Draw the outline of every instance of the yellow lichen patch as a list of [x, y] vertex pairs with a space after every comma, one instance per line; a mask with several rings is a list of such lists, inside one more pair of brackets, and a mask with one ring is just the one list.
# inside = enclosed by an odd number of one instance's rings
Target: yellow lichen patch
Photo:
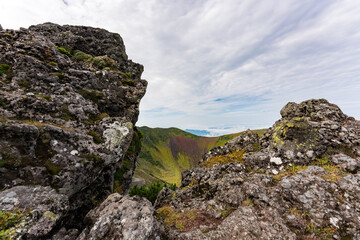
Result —
[[275, 181], [280, 182], [284, 177], [289, 176], [296, 175], [298, 172], [306, 170], [309, 167], [305, 166], [287, 166], [286, 171], [282, 172], [277, 175], [274, 175], [273, 178]]
[[43, 215], [46, 217], [50, 218], [51, 221], [57, 221], [59, 218], [60, 217], [56, 214], [50, 211], [46, 211]]
[[201, 163], [200, 166], [204, 166], [210, 168], [214, 165], [217, 164], [225, 164], [233, 162], [242, 162], [243, 164], [243, 160], [242, 160], [244, 153], [245, 155], [245, 150], [241, 150], [229, 154], [216, 156], [209, 159], [208, 160]]

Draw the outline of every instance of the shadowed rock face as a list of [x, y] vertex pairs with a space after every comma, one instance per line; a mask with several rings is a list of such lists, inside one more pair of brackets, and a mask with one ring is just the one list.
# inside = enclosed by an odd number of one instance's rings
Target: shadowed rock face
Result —
[[[125, 47], [120, 35], [96, 28], [76, 26], [63, 26], [47, 23], [16, 31], [0, 29], [0, 189], [8, 189], [0, 193], [0, 210], [10, 210], [18, 207], [32, 211], [36, 208], [36, 214], [30, 214], [31, 221], [17, 231], [25, 238], [38, 238], [51, 236], [61, 225], [68, 227], [82, 227], [82, 218], [96, 203], [100, 202], [113, 192], [113, 177], [116, 170], [121, 167], [122, 162], [133, 137], [134, 128], [139, 112], [139, 103], [146, 91], [147, 81], [140, 79], [144, 67], [129, 60], [125, 52]], [[135, 167], [135, 161], [132, 157], [130, 171], [125, 174], [131, 180]], [[30, 199], [40, 199], [38, 205], [32, 201], [24, 203], [29, 192], [33, 192]], [[57, 216], [49, 219], [45, 215]], [[9, 203], [9, 193], [13, 198]], [[59, 206], [61, 197], [61, 204], [66, 206]]]
[[[174, 191], [165, 188], [159, 195], [155, 205], [157, 213], [167, 229], [167, 236], [171, 239], [360, 239], [360, 187], [360, 122], [351, 117], [346, 116], [337, 106], [328, 102], [324, 99], [313, 99], [298, 104], [289, 102], [281, 111], [282, 117], [259, 138], [249, 131], [228, 142], [225, 146], [215, 148], [205, 155], [200, 166], [182, 173], [181, 189]], [[218, 159], [222, 164], [215, 164]], [[223, 162], [228, 159], [230, 163]]]

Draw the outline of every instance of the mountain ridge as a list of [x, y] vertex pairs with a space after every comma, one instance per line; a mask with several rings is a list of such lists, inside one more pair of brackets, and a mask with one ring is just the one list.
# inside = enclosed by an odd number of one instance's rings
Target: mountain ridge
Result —
[[[135, 177], [141, 178], [145, 179], [147, 183], [151, 183], [160, 180], [170, 183], [180, 183], [181, 176], [181, 172], [197, 165], [204, 154], [214, 147], [223, 145], [228, 141], [234, 138], [243, 132], [214, 137], [210, 137], [198, 136], [175, 127], [167, 128], [151, 128], [146, 126], [138, 127], [138, 129], [143, 133], [142, 148], [135, 173]], [[254, 130], [260, 134], [266, 130]]]

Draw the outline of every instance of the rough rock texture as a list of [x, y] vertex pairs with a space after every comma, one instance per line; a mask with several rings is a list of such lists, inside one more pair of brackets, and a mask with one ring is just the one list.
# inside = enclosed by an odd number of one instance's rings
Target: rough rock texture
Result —
[[223, 146], [220, 146], [212, 148], [209, 152], [205, 154], [200, 162], [203, 162], [211, 158], [216, 156], [223, 155], [234, 152], [244, 149], [249, 152], [256, 151], [259, 147], [259, 137], [255, 132], [254, 134], [251, 130], [247, 130], [244, 134], [240, 135], [229, 141]]
[[[135, 125], [139, 112], [139, 103], [146, 91], [147, 81], [140, 79], [144, 67], [129, 60], [125, 52], [125, 47], [120, 35], [96, 28], [76, 26], [63, 26], [47, 23], [16, 31], [12, 30], [0, 30], [0, 189], [9, 189], [0, 193], [0, 210], [9, 210], [13, 208], [40, 209], [26, 228], [22, 228], [19, 234], [28, 238], [47, 238], [59, 230], [58, 236], [68, 231], [69, 236], [73, 236], [78, 228], [82, 228], [82, 219], [88, 211], [113, 192], [115, 172], [122, 170], [118, 175], [126, 184], [117, 183], [126, 192], [132, 178], [139, 147], [134, 145], [138, 140], [134, 139]], [[31, 199], [42, 199], [48, 196], [49, 201], [37, 202], [26, 201], [25, 193], [32, 191]], [[125, 154], [129, 160], [125, 171], [122, 167]], [[49, 225], [47, 216], [49, 212], [54, 215], [53, 222]], [[66, 206], [59, 207], [56, 198], [62, 198]], [[15, 193], [13, 201], [9, 206], [7, 196]]]
[[90, 211], [86, 216], [85, 221], [88, 227], [79, 235], [78, 240], [116, 239], [138, 240], [153, 239], [160, 239], [161, 226], [157, 220], [153, 215], [154, 209], [151, 203], [146, 199], [138, 197], [134, 197], [124, 196], [116, 193], [111, 195], [98, 207]]
[[[250, 131], [227, 143], [224, 147], [213, 149], [204, 156], [202, 165], [182, 173], [181, 189], [174, 191], [166, 189], [161, 191], [155, 204], [157, 215], [163, 222], [167, 230], [167, 236], [171, 239], [360, 239], [360, 180], [360, 122], [343, 114], [339, 108], [323, 99], [306, 101], [299, 104], [289, 103], [281, 111], [282, 118], [258, 139]], [[221, 156], [237, 156], [236, 153], [247, 151], [245, 155], [240, 154], [237, 162], [211, 165], [203, 164]]]

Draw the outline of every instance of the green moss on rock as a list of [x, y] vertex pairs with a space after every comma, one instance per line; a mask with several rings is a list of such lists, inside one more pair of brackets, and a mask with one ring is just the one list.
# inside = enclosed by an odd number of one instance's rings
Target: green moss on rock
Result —
[[61, 53], [71, 57], [72, 55], [70, 51], [71, 50], [69, 50], [65, 47], [56, 46], [57, 50]]
[[80, 157], [88, 160], [88, 161], [92, 161], [97, 162], [99, 161], [99, 157], [97, 155], [93, 154], [83, 154], [81, 155], [80, 156]]
[[64, 104], [60, 109], [60, 113], [59, 118], [60, 118], [66, 121], [72, 120], [76, 120], [76, 117], [71, 114], [68, 108], [68, 105]]
[[73, 58], [79, 61], [86, 62], [92, 62], [93, 60], [93, 56], [89, 54], [87, 54], [81, 51], [77, 50], [75, 51], [74, 52]]
[[105, 95], [101, 92], [97, 90], [80, 90], [79, 93], [81, 95], [86, 99], [90, 100], [96, 103], [98, 103]]
[[54, 73], [50, 73], [56, 76], [60, 79], [64, 79], [65, 77], [65, 75], [59, 72], [52, 72]]
[[88, 134], [93, 137], [93, 141], [98, 144], [101, 143], [102, 143], [102, 139], [97, 132], [93, 131], [90, 131]]
[[28, 80], [24, 79], [19, 82], [19, 86], [24, 87], [22, 88], [29, 89], [31, 85], [31, 84]]
[[9, 65], [5, 64], [0, 64], [0, 75], [5, 74], [3, 73], [8, 73], [10, 71], [11, 67]]
[[117, 69], [116, 62], [107, 56], [98, 56], [93, 58], [93, 63], [97, 68], [102, 69], [106, 68], [107, 66], [110, 69]]

